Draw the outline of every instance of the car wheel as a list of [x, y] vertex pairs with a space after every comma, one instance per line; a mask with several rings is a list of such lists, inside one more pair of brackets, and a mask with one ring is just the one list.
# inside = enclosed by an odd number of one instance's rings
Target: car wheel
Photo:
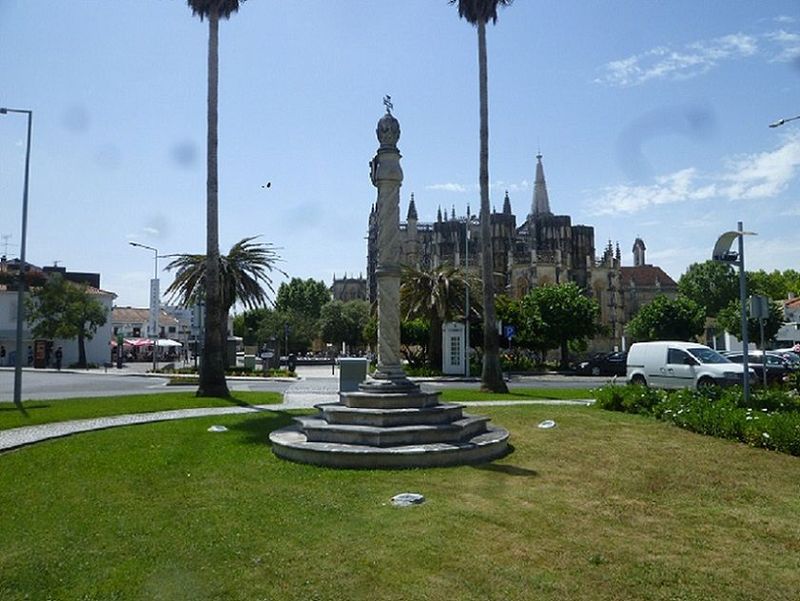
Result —
[[593, 376], [597, 376], [601, 375], [601, 372], [599, 367], [597, 366], [593, 366], [591, 369], [591, 373]]
[[634, 385], [642, 386], [647, 387], [647, 383], [645, 379], [642, 375], [638, 374], [635, 374], [631, 379], [631, 383]]
[[697, 386], [698, 390], [706, 390], [716, 385], [713, 379], [708, 377], [703, 377], [698, 381]]

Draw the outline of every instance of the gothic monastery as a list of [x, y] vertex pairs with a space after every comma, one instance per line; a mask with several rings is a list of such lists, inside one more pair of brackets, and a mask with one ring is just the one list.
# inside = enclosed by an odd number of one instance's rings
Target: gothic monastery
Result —
[[[607, 326], [609, 338], [595, 340], [594, 348], [608, 349], [621, 345], [625, 325], [641, 306], [660, 294], [677, 295], [677, 283], [660, 268], [645, 262], [645, 243], [637, 237], [633, 245], [633, 266], [622, 266], [619, 242], [614, 249], [610, 241], [600, 256], [596, 255], [594, 228], [586, 225], [573, 225], [570, 215], [555, 215], [551, 210], [542, 162], [542, 155], [538, 153], [533, 195], [529, 214], [519, 225], [506, 191], [502, 211], [491, 215], [492, 245], [497, 291], [521, 299], [532, 287], [573, 281], [600, 304], [602, 323]], [[478, 271], [480, 264], [480, 229], [477, 215], [457, 216], [453, 208], [449, 217], [440, 207], [435, 223], [420, 222], [412, 193], [405, 222], [400, 224], [404, 263], [419, 268], [428, 268], [447, 263]], [[368, 300], [376, 301], [377, 289], [375, 272], [377, 261], [377, 213], [374, 205], [369, 218], [368, 243], [367, 286]]]

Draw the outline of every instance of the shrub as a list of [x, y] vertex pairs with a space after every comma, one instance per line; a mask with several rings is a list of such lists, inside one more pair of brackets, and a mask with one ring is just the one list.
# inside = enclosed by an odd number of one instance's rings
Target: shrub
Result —
[[501, 354], [500, 359], [502, 371], [507, 372], [526, 372], [532, 370], [534, 363], [532, 359], [528, 357], [525, 353], [514, 350], [515, 351], [506, 351]]
[[597, 406], [603, 409], [633, 413], [650, 413], [656, 405], [662, 401], [665, 395], [663, 391], [641, 386], [608, 384], [594, 391]]
[[714, 387], [706, 390], [694, 391], [689, 390], [663, 391], [628, 385], [624, 386], [607, 385], [595, 391], [596, 405], [602, 409], [649, 415], [697, 433], [741, 441], [747, 444], [794, 455], [800, 456], [800, 402], [797, 394], [776, 389], [757, 390], [751, 395], [749, 402], [745, 403], [741, 389], [736, 387], [724, 389]]

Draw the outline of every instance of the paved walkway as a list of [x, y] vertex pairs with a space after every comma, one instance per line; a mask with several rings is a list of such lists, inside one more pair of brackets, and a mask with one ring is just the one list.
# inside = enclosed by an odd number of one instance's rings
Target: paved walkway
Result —
[[[338, 382], [330, 378], [311, 378], [296, 381], [284, 394], [283, 402], [279, 404], [264, 405], [186, 409], [122, 415], [70, 421], [0, 430], [0, 452], [6, 451], [38, 442], [84, 432], [138, 424], [208, 416], [250, 413], [262, 411], [281, 411], [312, 408], [319, 403], [338, 402]], [[586, 405], [592, 401], [546, 400], [500, 400], [496, 401], [475, 401], [463, 403], [468, 406], [550, 405]]]

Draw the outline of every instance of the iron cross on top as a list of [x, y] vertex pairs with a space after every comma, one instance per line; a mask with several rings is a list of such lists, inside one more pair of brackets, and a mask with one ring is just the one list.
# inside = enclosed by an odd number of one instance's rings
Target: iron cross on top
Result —
[[386, 107], [387, 113], [391, 114], [391, 110], [393, 109], [393, 105], [391, 101], [391, 96], [387, 95], [385, 95], [383, 99], [383, 103]]

